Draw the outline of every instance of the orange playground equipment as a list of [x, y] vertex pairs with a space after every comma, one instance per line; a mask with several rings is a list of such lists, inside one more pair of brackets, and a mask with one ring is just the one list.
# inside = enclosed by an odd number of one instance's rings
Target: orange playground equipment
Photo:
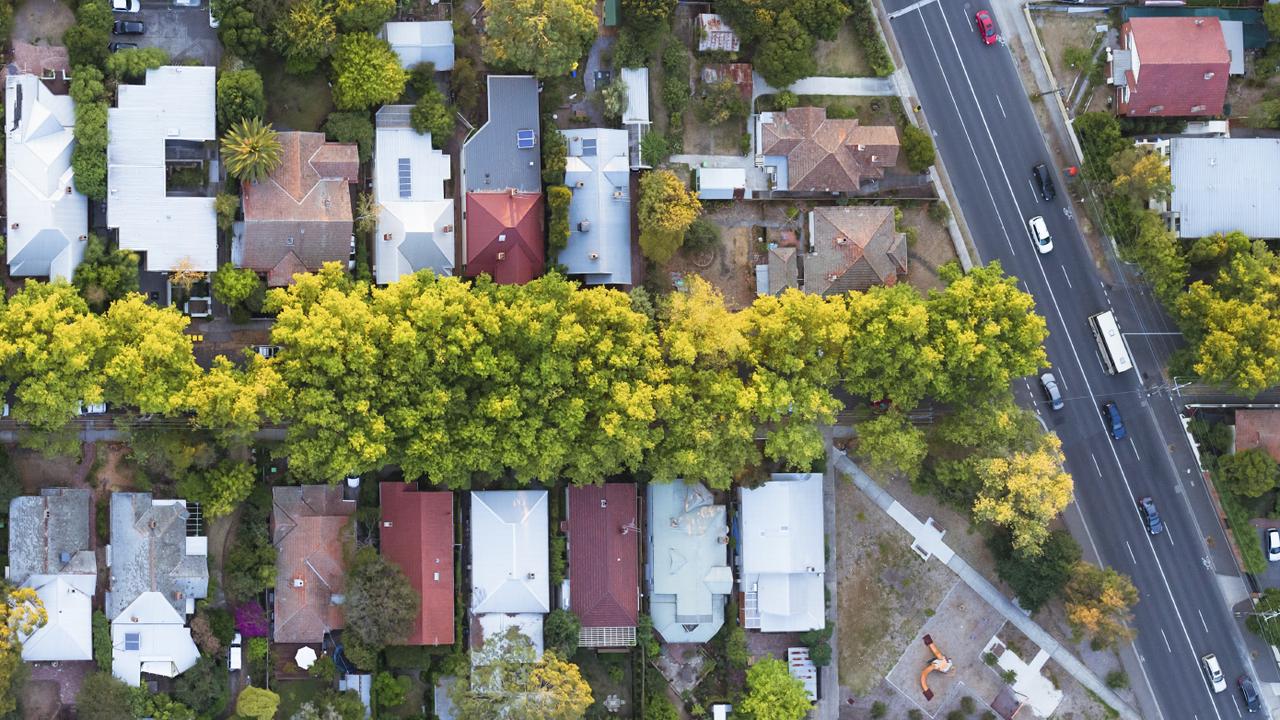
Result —
[[931, 672], [937, 671], [946, 674], [954, 667], [952, 661], [941, 653], [934, 643], [931, 636], [927, 634], [923, 636], [923, 641], [935, 657], [925, 666], [920, 675], [920, 685], [926, 700], [932, 700], [934, 695], [928, 686], [927, 677]]

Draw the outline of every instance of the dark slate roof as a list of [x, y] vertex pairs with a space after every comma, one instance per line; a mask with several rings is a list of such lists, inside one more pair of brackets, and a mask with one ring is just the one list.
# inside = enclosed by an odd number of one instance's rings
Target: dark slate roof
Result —
[[[531, 76], [512, 76], [490, 75], [488, 79], [488, 121], [466, 141], [463, 148], [462, 167], [465, 191], [499, 191], [513, 188], [522, 192], [541, 192], [539, 109], [537, 80]], [[531, 148], [517, 148], [517, 135], [520, 130], [531, 131], [535, 137]]]

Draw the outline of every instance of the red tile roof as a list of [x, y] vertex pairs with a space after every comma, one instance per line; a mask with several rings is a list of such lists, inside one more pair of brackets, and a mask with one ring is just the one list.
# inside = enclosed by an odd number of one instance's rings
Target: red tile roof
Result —
[[1222, 114], [1229, 79], [1230, 59], [1219, 19], [1215, 17], [1134, 17], [1121, 28], [1122, 46], [1136, 53], [1138, 73], [1127, 72], [1130, 97], [1126, 104], [1123, 100], [1123, 91], [1119, 90], [1118, 113], [1132, 116], [1214, 116]]
[[466, 196], [466, 265], [464, 273], [468, 278], [487, 273], [496, 282], [502, 284], [523, 284], [541, 275], [545, 265], [545, 245], [543, 223], [543, 201], [541, 193], [526, 193], [515, 191], [498, 192], [469, 192]]
[[569, 487], [567, 514], [571, 609], [579, 618], [583, 627], [635, 627], [638, 620], [638, 546], [640, 537], [636, 485], [629, 483], [612, 483], [601, 486]]
[[344, 540], [354, 540], [350, 520], [355, 511], [355, 503], [343, 501], [343, 488], [339, 486], [310, 485], [274, 488], [271, 522], [272, 538], [277, 551], [277, 569], [274, 641], [278, 643], [319, 643], [326, 631], [341, 629], [345, 624], [341, 604], [333, 602], [336, 595], [343, 595], [345, 584]]
[[828, 119], [825, 107], [799, 107], [770, 114], [770, 121], [760, 123], [761, 147], [763, 155], [787, 156], [787, 189], [798, 191], [827, 191], [856, 192], [865, 179], [883, 177], [885, 168], [894, 167], [901, 144], [894, 126], [862, 126], [857, 119]]
[[445, 491], [421, 492], [402, 482], [381, 482], [380, 487], [380, 503], [383, 523], [380, 532], [381, 554], [401, 568], [412, 586], [419, 591], [422, 599], [420, 612], [408, 637], [402, 645], [446, 645], [454, 642], [454, 530], [452, 493]]

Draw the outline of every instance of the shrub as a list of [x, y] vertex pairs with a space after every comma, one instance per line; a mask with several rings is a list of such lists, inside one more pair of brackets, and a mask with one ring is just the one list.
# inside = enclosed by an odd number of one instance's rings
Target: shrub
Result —
[[102, 611], [94, 611], [92, 615], [92, 635], [93, 657], [98, 669], [105, 673], [110, 673], [112, 666], [112, 642], [110, 628], [110, 622]]
[[886, 77], [894, 72], [893, 61], [879, 33], [878, 22], [870, 0], [850, 0], [850, 22], [862, 46], [864, 56], [869, 66], [877, 76]]
[[217, 81], [216, 91], [217, 125], [224, 129], [245, 118], [262, 117], [265, 112], [265, 96], [262, 78], [258, 72], [251, 68], [223, 72]]
[[887, 712], [887, 707], [885, 703], [881, 701], [876, 701], [872, 703], [870, 710], [870, 717], [875, 719], [884, 718]]
[[543, 134], [542, 138], [542, 179], [545, 185], [563, 185], [568, 151], [567, 142], [563, 134], [554, 124], [554, 120], [548, 116], [542, 119]]
[[909, 168], [914, 172], [924, 172], [935, 162], [935, 151], [932, 139], [925, 131], [913, 125], [908, 125], [902, 130], [901, 147], [906, 157]]
[[646, 132], [641, 141], [641, 160], [644, 165], [655, 166], [665, 161], [671, 155], [665, 135], [655, 132]]
[[261, 662], [267, 659], [269, 652], [269, 643], [266, 637], [252, 637], [247, 640], [245, 651], [246, 659], [250, 662]]
[[946, 225], [950, 219], [951, 215], [950, 209], [946, 202], [940, 200], [930, 203], [928, 211], [928, 215], [931, 220], [941, 225]]
[[572, 193], [568, 187], [561, 185], [552, 185], [547, 188], [547, 199], [548, 213], [547, 238], [548, 250], [554, 255], [566, 247], [570, 236], [569, 209]]
[[563, 658], [571, 658], [577, 651], [581, 624], [577, 616], [569, 611], [557, 608], [545, 617], [544, 627], [545, 643], [547, 648], [553, 650]]
[[664, 49], [662, 57], [663, 78], [662, 87], [662, 98], [663, 104], [669, 114], [681, 113], [687, 107], [690, 94], [689, 85], [690, 69], [689, 55], [683, 45], [677, 42], [672, 42]]
[[312, 677], [327, 682], [332, 682], [336, 675], [337, 669], [335, 662], [329, 655], [325, 655], [316, 659], [316, 660], [308, 670], [308, 674]]
[[552, 586], [557, 586], [563, 582], [567, 565], [566, 553], [567, 541], [563, 535], [556, 534], [551, 536], [550, 543], [550, 578]]
[[410, 123], [414, 130], [420, 134], [430, 133], [433, 147], [441, 149], [454, 132], [454, 112], [446, 104], [444, 95], [432, 84], [427, 87], [410, 112]]
[[1122, 670], [1117, 669], [1109, 672], [1106, 676], [1105, 681], [1108, 688], [1115, 690], [1127, 689], [1129, 686], [1129, 680], [1127, 674]]
[[684, 242], [682, 248], [685, 252], [695, 253], [712, 249], [719, 246], [721, 239], [719, 227], [705, 218], [699, 217], [686, 229]]
[[972, 714], [976, 708], [976, 704], [972, 696], [965, 695], [960, 699], [960, 709], [967, 715]]

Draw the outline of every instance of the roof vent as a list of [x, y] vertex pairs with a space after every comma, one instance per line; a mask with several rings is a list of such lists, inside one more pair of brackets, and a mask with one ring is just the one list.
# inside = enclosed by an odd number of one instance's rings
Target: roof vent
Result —
[[392, 521], [384, 521], [382, 525], [383, 528], [391, 528], [394, 526], [393, 525]]
[[838, 245], [847, 245], [849, 242], [849, 237], [842, 235], [840, 235], [835, 238], [835, 243]]
[[583, 220], [578, 223], [578, 230], [585, 233], [590, 231], [591, 225], [589, 220]]
[[589, 254], [589, 259], [593, 261], [595, 261], [599, 259], [599, 253], [598, 253], [593, 252]]
[[505, 233], [503, 233], [498, 235], [496, 241], [500, 243], [504, 243], [506, 241], [506, 237]]
[[442, 231], [444, 233], [452, 233], [454, 230], [454, 225], [451, 224], [443, 226]]
[[528, 572], [526, 576], [527, 581], [528, 580], [533, 580], [536, 578], [536, 574], [533, 572]]
[[585, 186], [585, 181], [580, 180], [576, 182], [576, 187], [579, 188], [584, 188]]
[[615, 190], [612, 196], [616, 199], [621, 199], [625, 196], [622, 190]]
[[185, 596], [183, 592], [181, 591], [176, 591], [172, 594], [174, 594], [174, 599], [179, 600], [183, 600]]
[[602, 509], [607, 508], [607, 499], [602, 498], [600, 501], [600, 506]]
[[496, 258], [497, 261], [501, 261], [505, 260], [506, 254], [505, 252], [498, 252]]
[[1203, 78], [1205, 81], [1212, 79], [1215, 75], [1215, 73], [1211, 71], [1204, 73]]
[[292, 579], [292, 586], [296, 588], [302, 588], [306, 585], [304, 581], [301, 577], [297, 577]]
[[1194, 21], [1196, 26], [1201, 26], [1204, 24], [1205, 20], [1202, 18], [1198, 18]]
[[345, 602], [345, 596], [341, 594], [335, 593], [330, 595], [330, 600], [331, 604], [336, 605], [343, 605]]
[[858, 144], [857, 145], [857, 151], [860, 152], [865, 151], [867, 145], [860, 143]]

